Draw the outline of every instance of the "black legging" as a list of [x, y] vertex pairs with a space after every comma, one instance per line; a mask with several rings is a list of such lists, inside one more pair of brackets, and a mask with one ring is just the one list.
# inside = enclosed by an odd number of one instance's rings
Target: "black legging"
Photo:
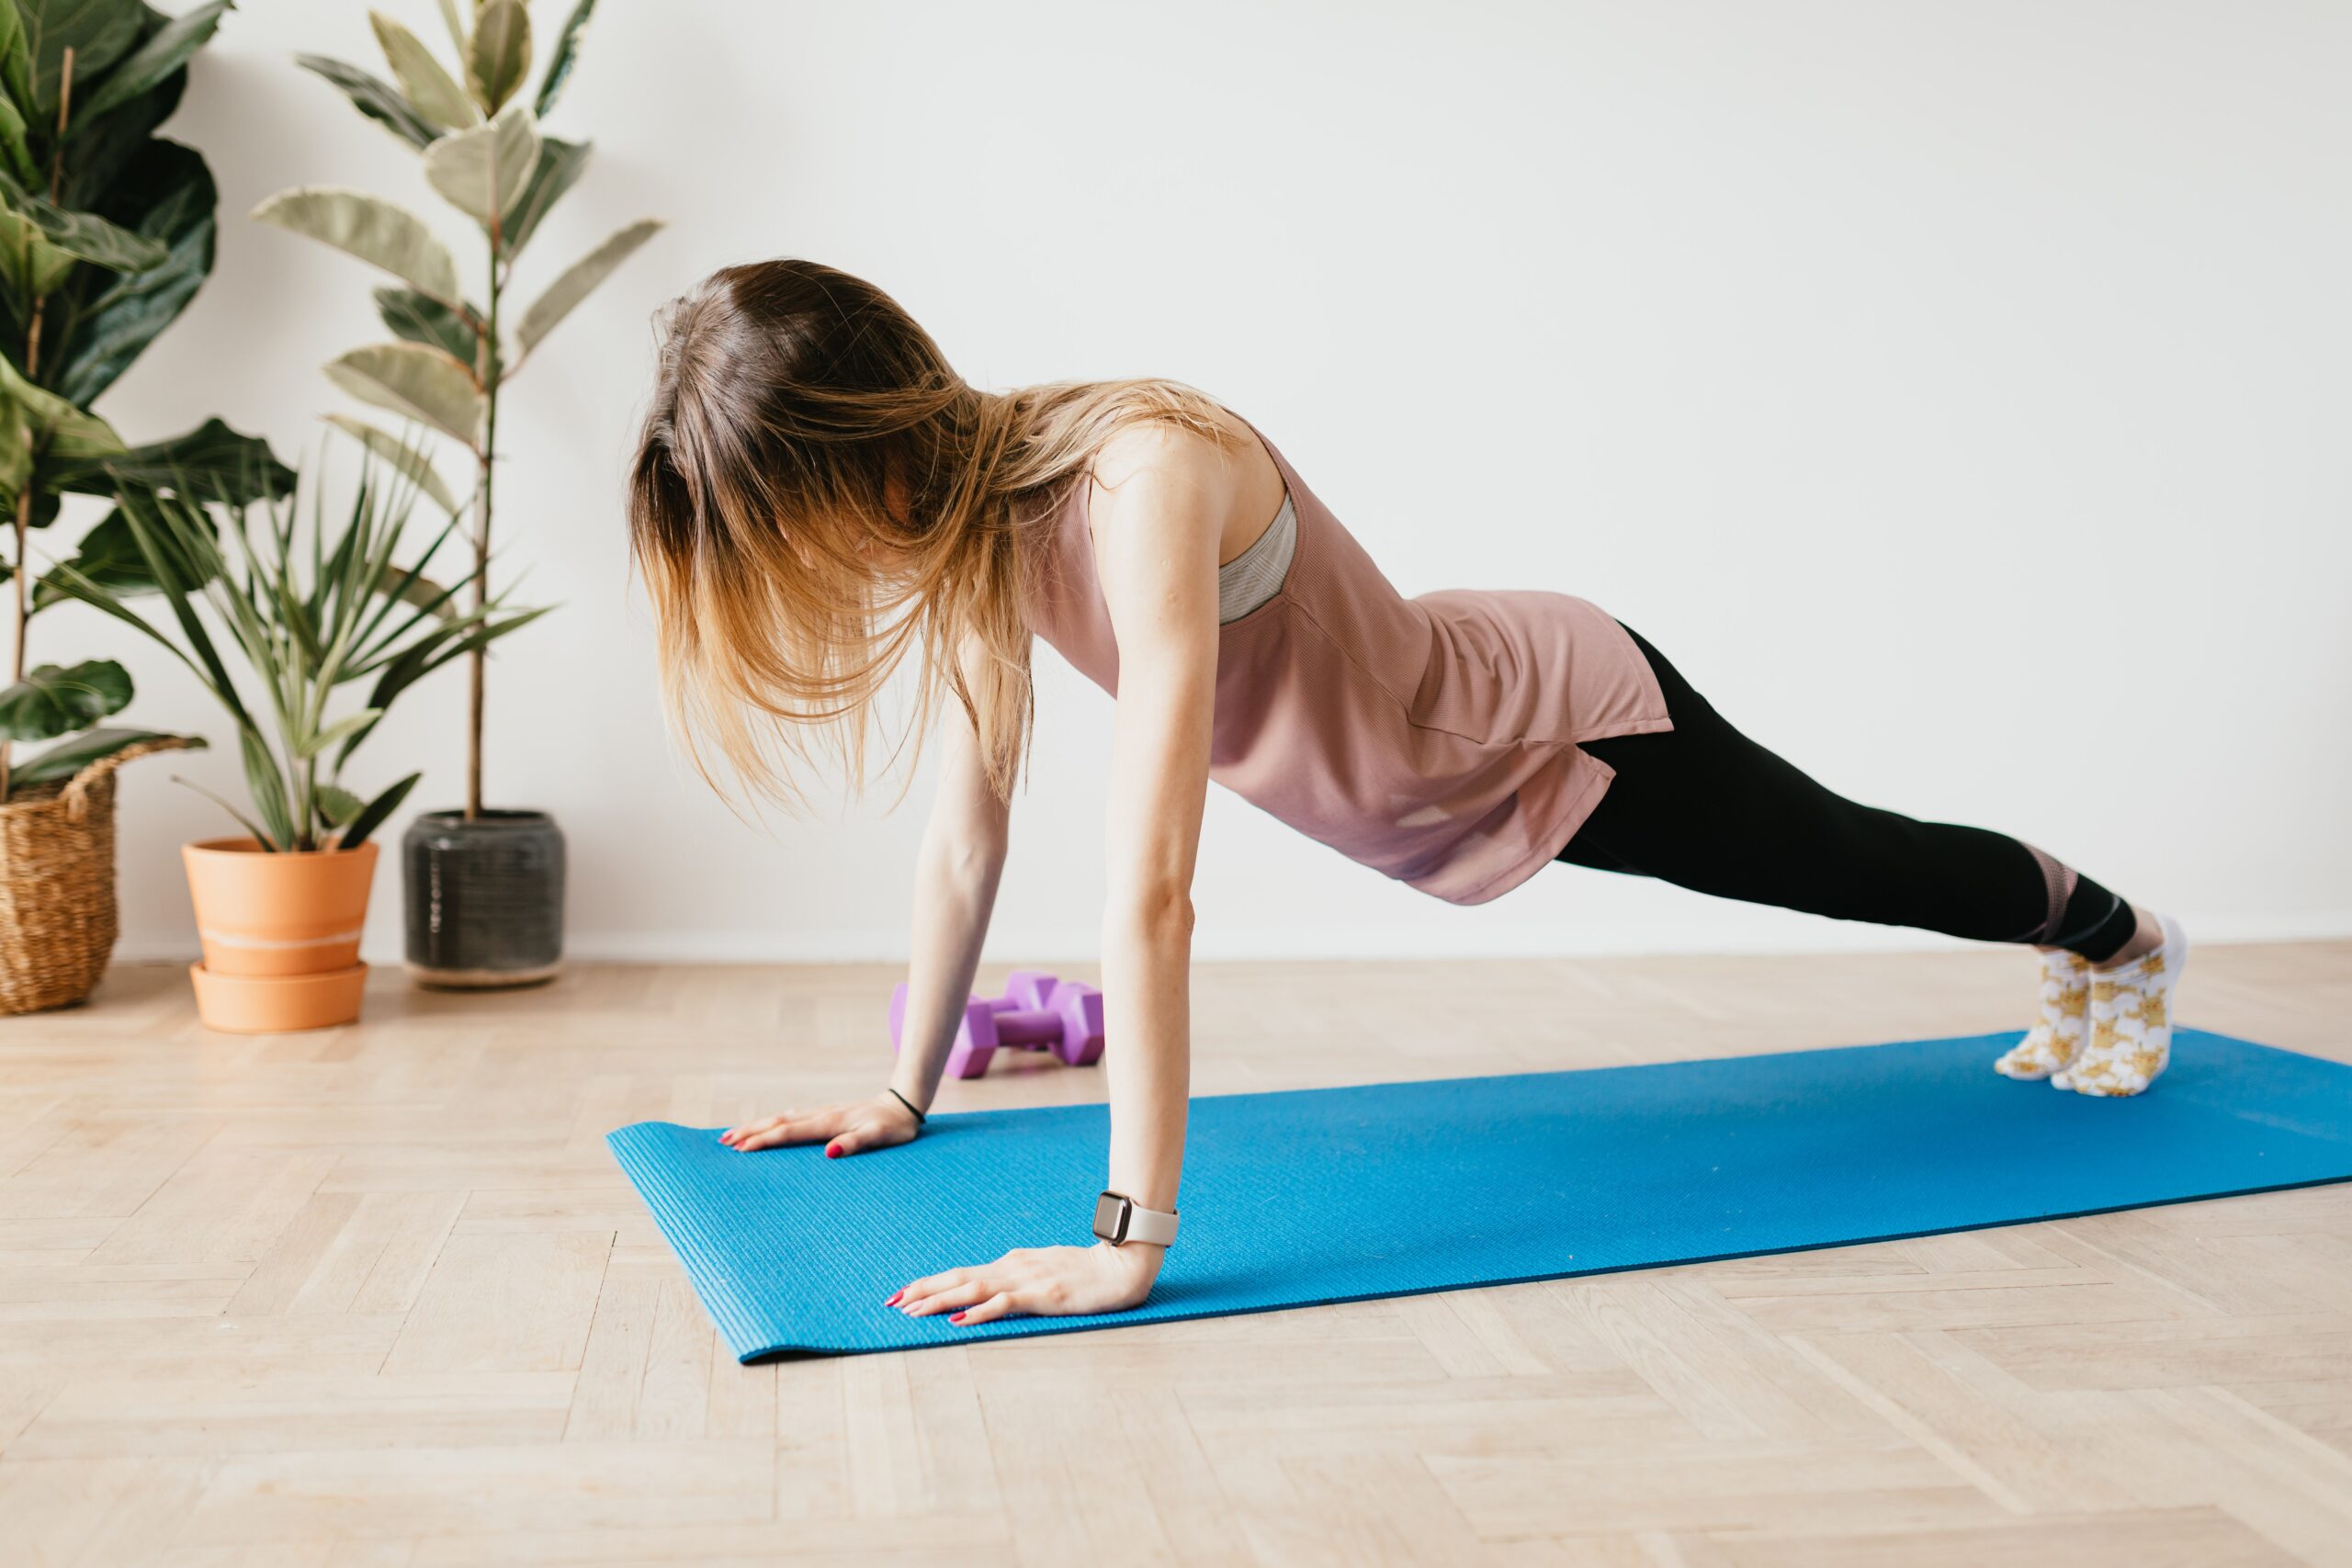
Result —
[[2109, 958], [2132, 937], [2136, 919], [2128, 902], [2017, 839], [1980, 829], [1921, 821], [1847, 800], [1738, 732], [1638, 633], [1631, 634], [1661, 683], [1673, 729], [1590, 741], [1581, 748], [1616, 770], [1603, 800], [1556, 858], [1586, 867], [1657, 878], [1707, 894], [1842, 919], [1923, 929], [1970, 939], [2065, 947], [2096, 963]]

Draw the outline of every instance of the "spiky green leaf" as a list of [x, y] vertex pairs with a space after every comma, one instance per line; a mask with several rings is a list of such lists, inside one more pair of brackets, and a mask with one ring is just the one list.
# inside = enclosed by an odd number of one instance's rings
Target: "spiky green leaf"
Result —
[[446, 513], [454, 513], [459, 505], [452, 491], [421, 450], [381, 430], [348, 415], [326, 414], [326, 421], [361, 442], [371, 452], [411, 480]]
[[364, 842], [396, 811], [421, 779], [421, 773], [413, 773], [388, 788], [360, 810], [343, 829], [337, 839], [338, 848], [352, 849]]

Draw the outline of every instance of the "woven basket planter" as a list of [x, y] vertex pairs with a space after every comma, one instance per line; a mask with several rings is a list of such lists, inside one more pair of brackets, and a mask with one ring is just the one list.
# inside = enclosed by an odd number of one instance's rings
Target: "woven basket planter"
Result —
[[85, 998], [105, 972], [119, 931], [115, 886], [115, 769], [138, 757], [187, 745], [175, 738], [157, 738], [94, 762], [62, 784], [39, 786], [0, 806], [0, 1013], [15, 1014], [70, 1005]]

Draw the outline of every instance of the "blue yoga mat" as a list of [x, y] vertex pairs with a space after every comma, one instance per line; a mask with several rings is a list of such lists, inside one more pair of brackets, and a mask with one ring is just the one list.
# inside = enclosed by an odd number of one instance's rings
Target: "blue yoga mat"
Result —
[[2140, 1099], [2106, 1101], [1998, 1077], [1989, 1065], [2016, 1033], [1672, 1064], [1197, 1098], [1192, 1105], [1180, 1236], [1147, 1303], [1125, 1313], [1078, 1318], [1010, 1318], [971, 1327], [905, 1316], [883, 1302], [907, 1280], [1023, 1247], [1087, 1243], [1094, 1198], [1103, 1184], [1108, 1114], [1102, 1104], [936, 1115], [912, 1145], [829, 1162], [819, 1145], [738, 1155], [709, 1131], [650, 1122], [618, 1129], [608, 1140], [737, 1356], [864, 1352], [1209, 1316], [1858, 1243], [2352, 1179], [2352, 1067], [2198, 1031], [2179, 1032], [2170, 1072]]

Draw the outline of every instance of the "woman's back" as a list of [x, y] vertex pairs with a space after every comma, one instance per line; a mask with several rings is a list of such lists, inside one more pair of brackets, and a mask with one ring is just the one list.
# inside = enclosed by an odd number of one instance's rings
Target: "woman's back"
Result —
[[[1289, 564], [1272, 597], [1220, 628], [1210, 776], [1272, 815], [1357, 861], [1448, 901], [1471, 905], [1498, 897], [1550, 862], [1600, 798], [1611, 771], [1578, 749], [1578, 741], [1671, 728], [1659, 684], [1625, 630], [1599, 607], [1566, 593], [1456, 590], [1404, 598], [1272, 443], [1250, 425], [1281, 476], [1296, 521]], [[1081, 672], [1115, 695], [1119, 653], [1095, 570], [1090, 523], [1091, 480], [1080, 479], [1040, 528], [1046, 552], [1029, 579], [1030, 626]]]

